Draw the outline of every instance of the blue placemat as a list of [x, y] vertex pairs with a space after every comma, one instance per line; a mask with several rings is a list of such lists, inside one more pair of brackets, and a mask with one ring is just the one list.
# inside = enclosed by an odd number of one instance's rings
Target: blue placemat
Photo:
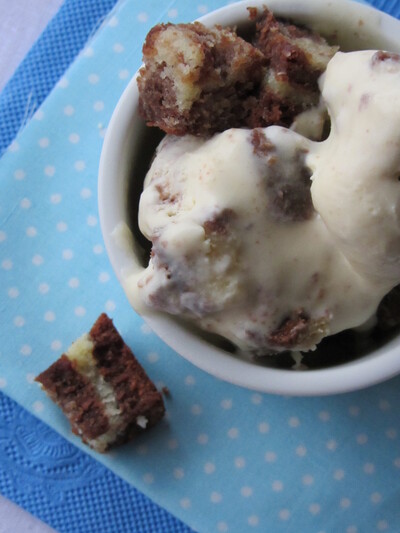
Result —
[[[190, 529], [110, 471], [61, 437], [56, 432], [23, 409], [5, 395], [0, 393], [0, 492], [4, 495], [49, 524], [59, 532], [78, 533], [152, 533], [159, 532], [190, 533]], [[3, 529], [0, 516], [0, 531], [8, 533]]]
[[[97, 166], [104, 130], [117, 99], [140, 62], [140, 45], [149, 27], [159, 20], [188, 20], [228, 2], [214, 0], [207, 4], [152, 0], [143, 5], [127, 0], [105, 22], [103, 27], [60, 82], [0, 162], [0, 238], [1, 312], [0, 388], [27, 409], [23, 411], [4, 395], [0, 396], [0, 491], [62, 532], [189, 531], [185, 527], [109, 471], [115, 472], [201, 532], [290, 531], [344, 531], [348, 533], [399, 530], [400, 463], [399, 378], [362, 392], [337, 397], [314, 399], [282, 398], [256, 394], [222, 383], [192, 367], [163, 345], [131, 311], [113, 275], [104, 252], [97, 217], [96, 192]], [[61, 415], [32, 382], [32, 377], [49, 364], [81, 333], [87, 330], [101, 310], [107, 311], [157, 384], [167, 383], [173, 394], [167, 405], [169, 417], [151, 436], [100, 460], [111, 470], [105, 469], [26, 412], [31, 411], [81, 448]], [[46, 65], [50, 47], [27, 60]], [[46, 72], [51, 87], [60, 74], [49, 68]], [[7, 120], [3, 94], [0, 98], [0, 120]], [[2, 143], [10, 142], [19, 124], [5, 134]], [[379, 4], [398, 15], [398, 3]]]

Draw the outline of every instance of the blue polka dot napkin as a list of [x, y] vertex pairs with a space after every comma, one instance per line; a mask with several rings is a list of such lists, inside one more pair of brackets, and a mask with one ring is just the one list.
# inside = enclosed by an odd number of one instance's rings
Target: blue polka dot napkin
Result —
[[[400, 400], [400, 377], [361, 392], [325, 398], [286, 398], [255, 393], [226, 384], [194, 368], [159, 340], [129, 306], [105, 255], [97, 214], [97, 168], [105, 130], [116, 102], [141, 61], [141, 44], [149, 28], [160, 20], [191, 20], [208, 10], [225, 5], [227, 0], [213, 0], [207, 4], [152, 0], [144, 4], [132, 0], [121, 3], [71, 66], [21, 134], [10, 145], [0, 164], [0, 291], [0, 390], [26, 408], [20, 412], [2, 396], [0, 432], [1, 470], [13, 461], [19, 465], [21, 484], [10, 487], [10, 475], [0, 474], [0, 483], [23, 502], [22, 494], [37, 491], [37, 512], [61, 531], [188, 531], [184, 525], [159, 512], [137, 507], [132, 529], [122, 517], [132, 497], [127, 484], [115, 482], [110, 470], [199, 532], [347, 532], [400, 531], [400, 421], [397, 407]], [[143, 439], [104, 456], [95, 455], [70, 434], [67, 421], [33, 381], [33, 377], [55, 360], [77, 336], [88, 330], [101, 311], [107, 312], [157, 385], [167, 385], [172, 394], [167, 402], [168, 418]], [[55, 438], [50, 430], [36, 431], [29, 411], [109, 469], [100, 472], [95, 462], [65, 441]], [[94, 504], [97, 488], [105, 496]], [[64, 504], [76, 511], [62, 514]], [[48, 511], [58, 505], [59, 514]], [[99, 525], [98, 516], [106, 517]], [[109, 481], [109, 495], [104, 489]]]

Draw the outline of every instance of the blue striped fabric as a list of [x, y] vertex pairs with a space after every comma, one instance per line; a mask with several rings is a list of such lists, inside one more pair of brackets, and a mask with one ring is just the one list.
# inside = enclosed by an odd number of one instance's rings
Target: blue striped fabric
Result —
[[21, 64], [0, 95], [0, 155], [51, 91], [57, 81], [76, 57], [88, 39], [96, 30], [115, 5], [117, 0], [66, 0]]

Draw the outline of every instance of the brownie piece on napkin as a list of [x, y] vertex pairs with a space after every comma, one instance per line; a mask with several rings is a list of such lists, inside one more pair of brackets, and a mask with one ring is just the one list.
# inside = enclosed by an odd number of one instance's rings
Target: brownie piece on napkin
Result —
[[81, 437], [82, 441], [98, 452], [105, 452], [112, 446], [123, 443], [153, 426], [164, 416], [165, 409], [162, 397], [114, 326], [112, 321], [106, 314], [102, 314], [95, 323], [89, 333], [85, 334], [72, 344], [67, 352], [36, 378], [51, 399], [59, 405], [71, 423], [72, 431]]

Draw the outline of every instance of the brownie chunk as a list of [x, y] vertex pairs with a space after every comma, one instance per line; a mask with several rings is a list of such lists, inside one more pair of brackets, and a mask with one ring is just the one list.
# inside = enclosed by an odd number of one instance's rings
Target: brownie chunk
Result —
[[279, 348], [283, 348], [290, 350], [305, 338], [311, 339], [315, 338], [317, 342], [326, 331], [327, 326], [326, 319], [322, 317], [318, 319], [311, 320], [307, 313], [303, 309], [299, 309], [283, 320], [279, 327], [269, 335], [268, 339], [271, 346]]
[[270, 200], [270, 215], [278, 222], [298, 222], [310, 219], [315, 213], [311, 196], [311, 172], [305, 164], [305, 157], [307, 150], [299, 149], [293, 154], [279, 152], [278, 148], [266, 136], [264, 129], [255, 127], [251, 132], [251, 139], [253, 150], [265, 167], [267, 193]]
[[116, 329], [107, 314], [101, 314], [88, 334], [82, 336], [54, 363], [36, 378], [51, 399], [59, 405], [70, 422], [72, 431], [81, 437], [82, 441], [97, 451], [104, 452], [114, 445], [123, 443], [153, 426], [164, 416], [165, 409], [162, 397]]
[[36, 378], [41, 384], [53, 401], [57, 403], [69, 418], [74, 433], [83, 435], [89, 441], [95, 440], [109, 431], [110, 427], [109, 421], [100, 397], [91, 381], [83, 374], [79, 372], [75, 364], [71, 361], [67, 355], [63, 354], [58, 360]]
[[151, 29], [146, 39], [143, 49], [144, 66], [141, 70], [138, 80], [140, 99], [140, 112], [149, 126], [157, 126], [166, 132], [177, 135], [191, 134], [204, 136], [233, 127], [240, 127], [246, 122], [249, 111], [243, 103], [259, 84], [263, 75], [263, 66], [265, 59], [262, 53], [229, 29], [224, 29], [219, 26], [209, 29], [200, 23], [190, 24], [159, 24]]
[[256, 9], [250, 8], [250, 17], [256, 21], [256, 32], [254, 40], [254, 44], [263, 54], [266, 60], [267, 68], [264, 75], [259, 93], [252, 108], [248, 126], [253, 127], [264, 127], [274, 124], [286, 126], [290, 126], [296, 116], [300, 113], [318, 104], [320, 95], [318, 84], [318, 79], [325, 69], [329, 61], [337, 51], [339, 47], [329, 45], [324, 38], [308, 29], [275, 18], [271, 11], [265, 9], [259, 17]]
[[139, 111], [149, 126], [156, 126], [167, 133], [177, 135], [190, 134], [204, 136], [236, 127], [265, 127], [273, 124], [289, 126], [298, 114], [317, 105], [319, 101], [318, 79], [338, 48], [328, 44], [325, 39], [309, 30], [275, 18], [267, 8], [259, 15], [256, 8], [249, 8], [250, 18], [256, 22], [253, 43], [247, 42], [230, 29], [217, 26], [209, 29], [200, 23], [186, 24], [159, 24], [152, 28], [147, 36], [143, 49], [143, 66], [138, 77], [139, 99]]
[[372, 56], [371, 63], [372, 67], [374, 67], [380, 64], [380, 63], [389, 61], [400, 62], [400, 54], [379, 50]]

